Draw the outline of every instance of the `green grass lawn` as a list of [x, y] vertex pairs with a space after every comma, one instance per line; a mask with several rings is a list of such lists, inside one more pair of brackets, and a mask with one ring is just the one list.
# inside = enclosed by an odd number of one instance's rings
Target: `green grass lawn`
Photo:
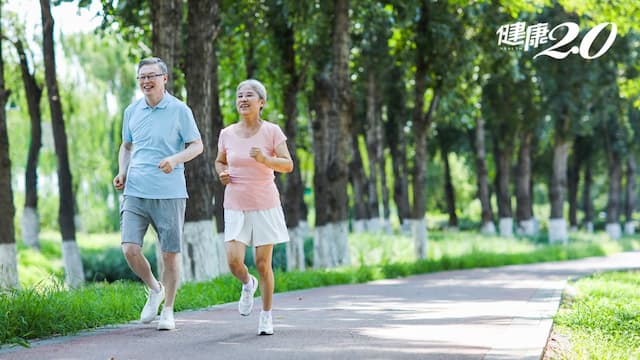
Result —
[[624, 360], [640, 358], [640, 272], [636, 271], [620, 272], [603, 273], [580, 279], [571, 286], [571, 295], [565, 299], [558, 313], [554, 319], [554, 336], [568, 339], [568, 344], [564, 346], [552, 357], [558, 359], [589, 359]]
[[[429, 254], [427, 259], [416, 260], [413, 250], [413, 239], [406, 235], [350, 234], [349, 241], [352, 266], [328, 270], [308, 270], [304, 272], [276, 272], [275, 292], [281, 292], [323, 286], [364, 282], [380, 279], [447, 270], [566, 260], [611, 254], [622, 251], [640, 248], [640, 236], [628, 237], [618, 241], [609, 240], [605, 234], [572, 234], [568, 245], [547, 245], [543, 239], [503, 238], [496, 236], [484, 236], [474, 232], [429, 232]], [[145, 298], [143, 286], [138, 282], [127, 280], [112, 282], [91, 282], [79, 289], [67, 291], [62, 282], [62, 268], [59, 236], [53, 233], [43, 233], [41, 253], [19, 245], [19, 275], [23, 289], [0, 293], [0, 344], [28, 344], [27, 340], [58, 335], [71, 334], [81, 330], [112, 324], [124, 323], [137, 319]], [[240, 283], [228, 274], [207, 282], [182, 284], [175, 305], [176, 311], [203, 308], [217, 304], [236, 301]], [[83, 254], [91, 256], [109, 252], [113, 258], [121, 260], [118, 234], [104, 234], [94, 235], [78, 234], [77, 240]], [[150, 234], [145, 244], [146, 251], [156, 242]]]

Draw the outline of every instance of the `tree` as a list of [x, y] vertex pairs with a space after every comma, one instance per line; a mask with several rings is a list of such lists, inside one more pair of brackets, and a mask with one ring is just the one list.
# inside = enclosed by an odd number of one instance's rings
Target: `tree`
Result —
[[[213, 222], [214, 211], [213, 202], [213, 185], [214, 171], [212, 166], [214, 160], [212, 151], [206, 151], [185, 166], [189, 197], [186, 210], [182, 259], [182, 281], [201, 281], [211, 279], [228, 271], [223, 239], [217, 237]], [[187, 94], [187, 102], [193, 111], [195, 119], [201, 134], [204, 148], [208, 150], [213, 146], [214, 136], [212, 118], [212, 91], [216, 91], [211, 85], [213, 77], [217, 72], [214, 48], [214, 42], [219, 26], [218, 19], [219, 7], [217, 1], [189, 0], [187, 4], [188, 8], [185, 70]]]
[[351, 122], [351, 91], [349, 75], [349, 0], [332, 0], [333, 18], [332, 23], [333, 33], [332, 42], [331, 61], [321, 65], [322, 71], [314, 77], [314, 97], [312, 106], [315, 111], [315, 116], [312, 120], [315, 176], [314, 187], [316, 210], [316, 221], [314, 239], [314, 267], [327, 268], [350, 264], [348, 241], [348, 198], [347, 193], [348, 171], [349, 138]]
[[[4, 65], [4, 59], [2, 55], [2, 37], [0, 37], [0, 208], [4, 209], [0, 214], [0, 229], [2, 229], [0, 236], [0, 290], [6, 288], [15, 288], [19, 286], [17, 266], [17, 253], [15, 235], [14, 220], [15, 210], [13, 202], [13, 195], [11, 177], [11, 163], [9, 155], [9, 142], [5, 106], [11, 92], [5, 88]], [[0, 2], [0, 21], [2, 18], [2, 5]], [[2, 33], [2, 27], [0, 22], [0, 33]]]
[[75, 238], [74, 207], [74, 197], [72, 189], [72, 178], [69, 164], [67, 139], [61, 102], [58, 88], [53, 36], [54, 20], [51, 14], [51, 4], [49, 0], [40, 0], [43, 30], [43, 51], [45, 66], [45, 77], [55, 145], [58, 167], [58, 177], [60, 197], [59, 210], [59, 224], [62, 237], [62, 252], [67, 284], [73, 287], [81, 285], [84, 281], [84, 274], [78, 246]]
[[43, 88], [36, 80], [35, 73], [35, 64], [29, 69], [27, 58], [23, 43], [19, 38], [14, 44], [20, 60], [20, 65], [30, 119], [30, 141], [27, 161], [27, 165], [25, 171], [25, 184], [26, 194], [21, 226], [22, 230], [22, 239], [26, 245], [34, 248], [39, 249], [39, 224], [38, 203], [37, 180], [37, 171], [40, 149], [42, 145], [41, 134], [41, 124], [42, 120], [40, 104]]
[[282, 88], [283, 112], [285, 119], [285, 133], [288, 139], [287, 144], [294, 166], [294, 171], [286, 176], [283, 198], [283, 206], [289, 234], [290, 240], [287, 244], [287, 270], [304, 270], [305, 266], [304, 249], [304, 227], [302, 223], [306, 223], [307, 210], [304, 201], [304, 186], [302, 180], [302, 171], [297, 152], [299, 139], [298, 134], [298, 112], [297, 101], [298, 93], [304, 78], [305, 74], [297, 68], [296, 59], [296, 47], [294, 22], [292, 21], [294, 9], [282, 1], [273, 1], [270, 5], [268, 15], [274, 43], [279, 55], [285, 84]]
[[175, 85], [177, 75], [181, 73], [175, 70], [182, 68], [181, 63], [183, 51], [182, 26], [183, 10], [183, 0], [150, 0], [152, 32], [151, 37], [152, 50], [154, 55], [164, 60], [169, 70], [170, 74], [166, 87], [168, 92], [179, 95], [179, 92]]

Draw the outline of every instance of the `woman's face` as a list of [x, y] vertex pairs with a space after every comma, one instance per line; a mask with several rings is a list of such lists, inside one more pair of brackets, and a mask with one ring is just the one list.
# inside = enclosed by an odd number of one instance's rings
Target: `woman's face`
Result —
[[242, 115], [251, 115], [255, 114], [259, 115], [261, 109], [264, 105], [264, 100], [260, 98], [258, 94], [251, 86], [247, 85], [242, 85], [238, 90], [236, 94], [236, 105], [238, 113]]
[[144, 95], [148, 97], [161, 96], [164, 92], [167, 79], [167, 75], [162, 72], [160, 65], [156, 64], [149, 64], [141, 67], [138, 72], [137, 78], [140, 89]]

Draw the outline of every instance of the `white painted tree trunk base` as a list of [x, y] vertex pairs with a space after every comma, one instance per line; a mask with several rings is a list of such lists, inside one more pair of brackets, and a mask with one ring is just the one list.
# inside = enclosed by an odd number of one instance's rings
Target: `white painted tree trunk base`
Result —
[[391, 222], [390, 223], [389, 219], [383, 219], [383, 232], [388, 235], [393, 233], [393, 228]]
[[556, 218], [554, 219], [550, 219], [549, 222], [548, 236], [550, 244], [560, 243], [566, 245], [568, 242], [568, 237], [567, 224], [565, 218]]
[[490, 222], [486, 222], [482, 225], [481, 232], [482, 234], [489, 235], [495, 235], [496, 233], [496, 229], [495, 225], [491, 220]]
[[578, 227], [576, 226], [572, 226], [569, 228], [569, 232], [572, 233], [576, 232], [578, 231]]
[[15, 243], [8, 244], [0, 244], [0, 294], [5, 289], [14, 289], [19, 287], [19, 282], [17, 266], [17, 249]]
[[367, 228], [366, 224], [366, 220], [362, 219], [363, 220], [354, 220], [352, 223], [352, 232], [355, 233], [361, 233], [365, 232]]
[[400, 229], [401, 233], [407, 235], [411, 235], [413, 230], [412, 229], [412, 219], [404, 218], [406, 219], [403, 219], [401, 226], [400, 224]]
[[23, 213], [21, 221], [21, 225], [22, 239], [25, 245], [32, 248], [36, 249], [40, 249], [39, 242], [39, 234], [40, 230], [39, 221], [39, 216], [36, 208], [30, 207], [26, 207], [23, 209]]
[[192, 222], [185, 222], [183, 232], [181, 280], [183, 282], [194, 282], [207, 281], [228, 272], [228, 266], [223, 239], [219, 238], [214, 227], [214, 223], [211, 219]]
[[514, 224], [513, 218], [509, 217], [505, 218], [500, 218], [499, 221], [499, 230], [500, 236], [505, 237], [513, 237], [514, 233], [513, 232], [513, 222]]
[[62, 240], [62, 254], [65, 271], [65, 281], [68, 286], [75, 289], [84, 283], [84, 274], [82, 262], [77, 242], [73, 240]]
[[636, 226], [634, 221], [628, 221], [627, 223], [626, 221], [624, 228], [626, 236], [627, 235], [634, 235], [635, 233], [635, 226]]
[[331, 268], [350, 264], [350, 258], [348, 242], [348, 221], [333, 223], [315, 227], [314, 232], [314, 268]]
[[620, 224], [618, 223], [607, 223], [605, 229], [606, 233], [608, 234], [611, 239], [617, 240], [621, 238], [622, 236], [622, 228]]
[[531, 219], [520, 221], [518, 225], [518, 234], [525, 236], [532, 236], [536, 235], [538, 230], [537, 221], [535, 218], [531, 218]]
[[304, 242], [304, 238], [302, 233], [302, 229], [298, 226], [288, 229], [290, 241], [286, 245], [287, 269], [289, 271], [297, 270], [300, 271], [304, 271], [305, 269]]
[[588, 222], [585, 224], [585, 228], [588, 233], [593, 233], [594, 231], [594, 226], [593, 222]]
[[366, 220], [366, 231], [374, 233], [378, 233], [382, 231], [382, 219], [380, 218], [373, 218]]
[[428, 234], [426, 221], [423, 217], [423, 219], [411, 219], [412, 233], [413, 233], [415, 254], [417, 259], [426, 259], [428, 252]]

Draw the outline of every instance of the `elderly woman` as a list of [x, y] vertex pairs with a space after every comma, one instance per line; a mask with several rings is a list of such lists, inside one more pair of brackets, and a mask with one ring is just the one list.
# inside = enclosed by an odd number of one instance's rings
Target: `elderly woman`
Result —
[[[251, 313], [253, 306], [253, 298], [259, 283], [261, 287], [262, 309], [259, 320], [258, 335], [273, 335], [273, 329], [271, 309], [274, 289], [274, 277], [272, 267], [272, 254], [274, 244], [285, 242], [289, 239], [279, 193], [274, 181], [274, 171], [285, 173], [293, 171], [293, 163], [286, 144], [286, 137], [278, 125], [261, 119], [262, 110], [266, 103], [267, 93], [263, 84], [256, 80], [250, 79], [240, 83], [236, 90], [236, 108], [240, 116], [240, 120], [222, 130], [219, 137], [218, 150], [215, 166], [221, 183], [225, 185], [224, 215], [225, 223], [225, 242], [229, 267], [233, 275], [243, 283], [240, 300], [238, 306], [240, 314], [246, 316]], [[244, 264], [246, 246], [255, 246], [255, 259], [260, 282], [252, 275]]]

